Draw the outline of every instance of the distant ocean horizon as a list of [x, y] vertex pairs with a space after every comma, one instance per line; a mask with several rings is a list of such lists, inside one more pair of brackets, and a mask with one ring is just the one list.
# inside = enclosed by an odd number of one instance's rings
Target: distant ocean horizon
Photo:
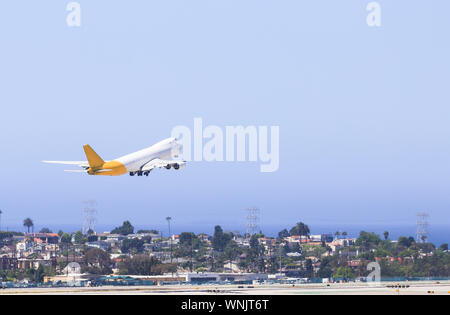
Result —
[[[389, 239], [396, 240], [401, 236], [412, 237], [416, 238], [416, 225], [390, 225], [374, 224], [370, 225], [358, 224], [308, 224], [312, 234], [333, 234], [337, 231], [341, 232], [347, 232], [348, 237], [358, 237], [361, 230], [362, 231], [377, 233], [382, 239], [384, 231], [389, 231]], [[450, 225], [430, 225], [428, 231], [428, 241], [439, 247], [442, 243], [450, 243]], [[214, 228], [215, 224], [203, 224], [180, 225], [178, 224], [171, 224], [171, 230], [172, 234], [178, 234], [183, 232], [206, 233], [210, 235], [214, 234]], [[42, 227], [47, 227], [54, 232], [62, 231], [72, 233], [82, 229], [81, 225], [65, 224], [57, 225], [53, 224], [47, 225], [36, 225], [33, 231], [38, 232]], [[261, 224], [259, 230], [267, 236], [276, 237], [280, 231], [289, 227], [281, 224], [265, 225]], [[167, 236], [168, 232], [168, 224], [151, 226], [147, 225], [143, 226], [133, 224], [136, 231], [142, 229], [148, 230], [153, 229], [162, 232], [163, 236]], [[244, 234], [247, 228], [243, 225], [233, 224], [222, 224], [223, 231], [237, 232]], [[121, 224], [97, 224], [95, 227], [96, 232], [100, 233], [110, 231]], [[2, 225], [2, 230], [25, 232], [26, 228], [16, 225], [8, 226]]]

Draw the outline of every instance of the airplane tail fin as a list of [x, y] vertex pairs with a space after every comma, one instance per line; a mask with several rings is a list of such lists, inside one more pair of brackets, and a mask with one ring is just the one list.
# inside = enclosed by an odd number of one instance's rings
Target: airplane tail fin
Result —
[[101, 157], [88, 145], [84, 145], [83, 147], [87, 158], [89, 163], [89, 165], [92, 169], [99, 168], [105, 163]]

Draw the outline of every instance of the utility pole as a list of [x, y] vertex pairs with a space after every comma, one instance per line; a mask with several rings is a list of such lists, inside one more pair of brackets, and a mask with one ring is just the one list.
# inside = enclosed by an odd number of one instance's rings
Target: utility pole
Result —
[[170, 222], [172, 219], [169, 215], [167, 218], [166, 216], [167, 223], [168, 221], [169, 234], [170, 250], [170, 263], [172, 263], [172, 244], [171, 227]]
[[69, 245], [67, 242], [66, 247], [67, 252], [66, 259], [66, 275], [68, 278], [68, 272], [69, 266], [68, 268], [69, 262]]
[[282, 250], [281, 245], [280, 243], [279, 252], [279, 264], [280, 268], [279, 272], [281, 275], [282, 271]]
[[191, 255], [190, 259], [191, 257], [190, 268], [190, 272], [194, 271], [193, 270], [193, 239], [191, 235]]

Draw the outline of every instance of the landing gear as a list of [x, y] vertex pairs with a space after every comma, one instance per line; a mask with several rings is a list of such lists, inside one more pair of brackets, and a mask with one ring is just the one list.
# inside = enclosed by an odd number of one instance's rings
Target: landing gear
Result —
[[169, 170], [170, 168], [171, 170], [171, 165], [169, 164], [164, 167]]
[[178, 170], [180, 167], [181, 166], [177, 163], [176, 162], [173, 166], [175, 170]]
[[140, 176], [144, 176], [142, 175], [149, 176], [150, 171], [136, 171], [134, 172], [129, 172], [130, 177], [131, 176], [136, 176], [134, 175]]

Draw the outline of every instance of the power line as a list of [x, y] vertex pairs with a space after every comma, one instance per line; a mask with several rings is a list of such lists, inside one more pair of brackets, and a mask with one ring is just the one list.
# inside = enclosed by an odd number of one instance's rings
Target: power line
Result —
[[88, 200], [83, 202], [84, 203], [83, 216], [84, 214], [83, 221], [83, 226], [82, 230], [83, 234], [87, 234], [89, 230], [90, 231], [95, 231], [95, 227], [97, 211], [96, 208], [98, 203], [94, 200]]
[[417, 214], [417, 222], [416, 241], [419, 243], [425, 243], [428, 237], [428, 229], [429, 225], [428, 222], [429, 214], [425, 212], [423, 212]]
[[247, 213], [246, 222], [246, 234], [250, 236], [259, 232], [259, 216], [260, 212], [259, 208], [255, 207], [250, 207], [246, 209]]

